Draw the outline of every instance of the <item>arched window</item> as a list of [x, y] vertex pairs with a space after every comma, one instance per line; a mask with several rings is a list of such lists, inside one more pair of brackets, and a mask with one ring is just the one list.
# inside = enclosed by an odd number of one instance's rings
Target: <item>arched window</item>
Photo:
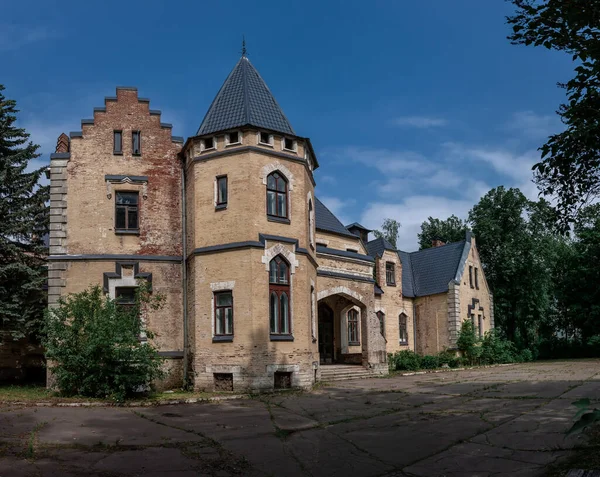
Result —
[[402, 312], [399, 316], [399, 343], [402, 345], [408, 345], [408, 340], [407, 319], [407, 315], [403, 313]]
[[381, 311], [379, 311], [376, 313], [379, 321], [380, 328], [380, 332], [383, 337], [385, 337], [385, 314]]
[[276, 171], [267, 176], [267, 215], [280, 218], [288, 218], [288, 185], [287, 181], [283, 175]]
[[348, 330], [348, 344], [352, 346], [360, 344], [359, 331], [359, 312], [355, 309], [350, 309], [347, 314]]
[[269, 291], [270, 301], [269, 305], [270, 313], [270, 334], [282, 334], [284, 335], [291, 334], [290, 319], [290, 300], [289, 267], [286, 261], [279, 255], [272, 259], [269, 265]]

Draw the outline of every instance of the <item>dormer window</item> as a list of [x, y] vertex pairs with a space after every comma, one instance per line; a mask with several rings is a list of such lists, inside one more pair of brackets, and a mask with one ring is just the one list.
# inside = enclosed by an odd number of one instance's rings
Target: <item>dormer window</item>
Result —
[[203, 139], [201, 142], [201, 151], [212, 150], [210, 149], [215, 149], [215, 142], [214, 137], [210, 137]]
[[229, 145], [241, 144], [241, 135], [239, 131], [233, 131], [235, 132], [231, 132], [226, 135], [226, 144]]
[[263, 145], [265, 145], [272, 146], [273, 142], [273, 137], [271, 134], [264, 132], [260, 132], [259, 135], [259, 143]]
[[287, 151], [291, 151], [296, 152], [296, 141], [290, 138], [285, 137], [287, 138], [283, 138], [283, 149]]

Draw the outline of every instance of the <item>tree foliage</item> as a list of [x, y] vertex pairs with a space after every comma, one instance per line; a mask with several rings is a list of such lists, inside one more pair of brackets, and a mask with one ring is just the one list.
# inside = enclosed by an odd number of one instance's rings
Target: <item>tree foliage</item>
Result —
[[382, 225], [382, 231], [377, 230], [373, 231], [374, 235], [378, 238], [385, 238], [392, 245], [397, 249], [397, 242], [399, 230], [401, 224], [397, 221], [393, 219], [386, 218]]
[[99, 285], [60, 299], [58, 307], [50, 309], [46, 315], [44, 344], [47, 358], [52, 361], [51, 371], [61, 392], [66, 395], [79, 395], [104, 398], [109, 396], [120, 402], [134, 392], [144, 389], [154, 380], [163, 376], [161, 368], [162, 359], [151, 342], [143, 340], [144, 334], [150, 340], [154, 335], [144, 327], [144, 319], [149, 311], [161, 308], [164, 300], [162, 295], [151, 295], [147, 286], [140, 282], [135, 306], [125, 307], [105, 296]]
[[564, 52], [572, 56], [575, 65], [573, 78], [558, 85], [566, 90], [567, 101], [559, 107], [557, 112], [565, 126], [565, 131], [551, 136], [541, 148], [542, 160], [534, 166], [536, 181], [543, 193], [557, 198], [557, 219], [561, 229], [566, 232], [582, 204], [597, 196], [600, 190], [600, 0], [511, 0], [516, 8], [515, 14], [507, 18], [508, 24], [512, 26], [512, 33], [509, 38], [513, 44], [539, 46]]
[[46, 277], [45, 261], [46, 249], [42, 240], [48, 229], [48, 210], [47, 205], [49, 190], [48, 186], [41, 186], [39, 181], [45, 167], [30, 170], [33, 160], [39, 157], [38, 146], [29, 141], [29, 136], [24, 129], [16, 127], [17, 116], [16, 101], [5, 98], [2, 92], [5, 88], [0, 84], [0, 298], [0, 330], [5, 331], [0, 336], [11, 336], [16, 339], [36, 332], [42, 321], [46, 300], [44, 289]]
[[441, 240], [447, 243], [459, 241], [463, 240], [468, 229], [467, 222], [454, 215], [452, 215], [444, 220], [437, 219], [430, 216], [427, 220], [421, 224], [421, 232], [418, 234], [419, 250], [432, 247], [432, 242], [437, 239]]

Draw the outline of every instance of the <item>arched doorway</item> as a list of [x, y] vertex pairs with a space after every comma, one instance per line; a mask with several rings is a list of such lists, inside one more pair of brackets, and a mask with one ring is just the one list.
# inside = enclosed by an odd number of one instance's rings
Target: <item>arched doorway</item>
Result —
[[326, 304], [320, 304], [318, 308], [318, 342], [320, 358], [320, 364], [333, 364], [334, 360], [334, 315], [332, 309]]

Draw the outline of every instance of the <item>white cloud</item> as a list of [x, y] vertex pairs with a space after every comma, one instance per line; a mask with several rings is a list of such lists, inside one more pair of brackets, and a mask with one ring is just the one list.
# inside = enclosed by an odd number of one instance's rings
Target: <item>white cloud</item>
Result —
[[531, 111], [522, 111], [514, 113], [511, 119], [506, 125], [506, 129], [510, 131], [515, 131], [522, 135], [532, 139], [538, 139], [545, 138], [561, 130], [561, 123], [557, 115], [539, 115]]
[[17, 50], [30, 44], [43, 41], [56, 35], [46, 27], [20, 26], [5, 24], [0, 24], [0, 51], [6, 51]]
[[421, 172], [426, 169], [430, 169], [431, 165], [425, 156], [417, 152], [401, 150], [395, 150], [380, 148], [371, 148], [352, 146], [343, 148], [326, 150], [325, 155], [337, 160], [345, 162], [349, 160], [363, 164], [367, 166], [374, 167], [386, 174], [402, 174], [414, 172]]
[[414, 195], [396, 203], [374, 202], [368, 204], [361, 214], [360, 223], [369, 228], [375, 229], [379, 228], [385, 218], [392, 218], [398, 220], [401, 224], [397, 245], [399, 249], [407, 251], [418, 250], [417, 235], [420, 231], [420, 225], [430, 216], [444, 219], [453, 214], [465, 219], [473, 205], [471, 200], [454, 199], [425, 195]]
[[447, 125], [448, 121], [444, 119], [440, 118], [420, 116], [406, 116], [404, 117], [399, 117], [392, 120], [392, 124], [401, 127], [413, 127], [421, 129], [424, 129], [436, 127], [441, 127]]

